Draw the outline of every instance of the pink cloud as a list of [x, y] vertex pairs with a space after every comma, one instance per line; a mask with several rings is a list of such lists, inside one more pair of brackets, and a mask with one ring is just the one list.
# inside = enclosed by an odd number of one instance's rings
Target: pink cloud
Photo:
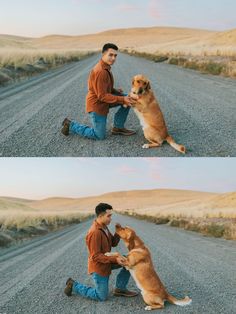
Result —
[[150, 0], [148, 4], [148, 11], [149, 15], [153, 18], [155, 18], [155, 19], [160, 17], [158, 6], [158, 0]]
[[124, 164], [125, 165], [121, 165], [118, 169], [118, 172], [122, 174], [135, 174], [137, 172], [136, 169]]
[[73, 0], [74, 3], [80, 4], [90, 2], [101, 3], [105, 1], [103, 0]]
[[142, 159], [146, 161], [148, 168], [147, 173], [150, 179], [155, 180], [161, 181], [161, 176], [162, 170], [161, 172], [162, 167], [161, 162], [161, 158], [155, 157], [147, 157]]
[[116, 7], [115, 9], [120, 11], [127, 12], [135, 11], [140, 9], [138, 6], [126, 4], [121, 4], [117, 6]]

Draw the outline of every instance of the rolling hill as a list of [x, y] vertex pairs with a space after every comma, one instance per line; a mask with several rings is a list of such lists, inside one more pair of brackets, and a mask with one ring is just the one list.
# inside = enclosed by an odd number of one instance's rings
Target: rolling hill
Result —
[[206, 212], [214, 214], [214, 212], [235, 212], [236, 216], [236, 192], [222, 194], [201, 192], [196, 191], [180, 190], [156, 189], [158, 190], [141, 190], [114, 192], [104, 194], [97, 196], [78, 198], [72, 198], [54, 197], [41, 200], [30, 200], [0, 197], [0, 211], [11, 210], [16, 210], [16, 209], [28, 211], [51, 211], [56, 212], [77, 211], [93, 212], [96, 205], [101, 202], [110, 203], [115, 210], [134, 210], [138, 212], [165, 214], [172, 213], [197, 216], [202, 217]]
[[236, 52], [236, 29], [229, 30], [220, 32], [198, 29], [167, 27], [150, 27], [148, 28], [138, 28], [118, 29], [110, 30], [94, 34], [76, 36], [54, 35], [50, 35], [39, 38], [30, 38], [6, 35], [0, 35], [0, 48], [7, 48], [11, 49], [15, 48], [24, 49], [51, 49], [74, 50], [100, 50], [102, 45], [106, 42], [114, 42], [121, 48], [131, 49], [153, 53], [157, 51], [161, 52], [165, 52], [169, 51], [174, 52], [178, 52], [182, 51], [186, 53], [190, 52], [194, 54], [199, 54], [204, 51], [208, 52], [219, 50], [225, 51], [229, 49], [234, 52]]

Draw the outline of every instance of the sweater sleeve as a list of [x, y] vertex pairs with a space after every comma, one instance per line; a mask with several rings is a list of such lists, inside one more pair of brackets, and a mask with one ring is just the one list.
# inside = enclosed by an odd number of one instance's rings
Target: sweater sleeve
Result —
[[113, 88], [112, 89], [112, 94], [114, 94], [118, 96], [121, 96], [122, 95], [117, 89]]
[[102, 235], [100, 231], [95, 231], [91, 236], [89, 242], [89, 249], [91, 256], [91, 258], [93, 261], [103, 263], [103, 264], [116, 263], [116, 257], [114, 256], [107, 256], [101, 252], [102, 240]]
[[112, 247], [116, 247], [118, 244], [120, 240], [120, 236], [116, 233], [113, 235], [112, 236]]
[[95, 89], [97, 92], [97, 96], [100, 101], [109, 104], [107, 105], [112, 104], [119, 103], [124, 104], [124, 96], [112, 95], [113, 94], [106, 92], [108, 91], [109, 83], [110, 79], [109, 74], [106, 70], [99, 72], [97, 79], [96, 77], [95, 85], [96, 83]]

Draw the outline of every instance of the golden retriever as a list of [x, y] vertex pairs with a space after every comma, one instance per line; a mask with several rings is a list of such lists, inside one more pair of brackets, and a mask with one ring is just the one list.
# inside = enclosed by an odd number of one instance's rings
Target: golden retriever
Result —
[[174, 140], [168, 133], [164, 118], [157, 100], [156, 99], [150, 85], [150, 81], [143, 75], [140, 74], [133, 77], [132, 82], [132, 87], [130, 95], [137, 102], [131, 105], [139, 119], [142, 126], [145, 138], [150, 142], [141, 147], [146, 148], [157, 147], [162, 145], [163, 141], [167, 141], [171, 146], [179, 152], [184, 154], [186, 151], [185, 146], [177, 144]]
[[[183, 306], [190, 304], [192, 300], [187, 296], [183, 299], [179, 300], [174, 297], [167, 292], [165, 288], [160, 279], [155, 271], [152, 261], [150, 252], [143, 242], [136, 234], [134, 230], [129, 227], [122, 228], [120, 224], [116, 224], [116, 232], [121, 238], [125, 243], [129, 251], [128, 256], [123, 258], [125, 259], [124, 265], [130, 272], [132, 276], [135, 281], [137, 286], [141, 291], [144, 300], [147, 305], [144, 310], [148, 310], [159, 309], [164, 308], [164, 301], [168, 301], [173, 304]], [[106, 253], [107, 256], [122, 256], [117, 252]]]

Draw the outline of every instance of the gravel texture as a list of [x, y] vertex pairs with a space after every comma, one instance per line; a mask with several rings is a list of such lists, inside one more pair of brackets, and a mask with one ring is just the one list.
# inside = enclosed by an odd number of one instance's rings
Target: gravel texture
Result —
[[[0, 89], [0, 156], [108, 156], [131, 156], [135, 157], [144, 156], [183, 156], [165, 143], [161, 148], [145, 149], [141, 148], [145, 141], [141, 127], [136, 116], [131, 109], [126, 126], [137, 131], [136, 135], [129, 137], [115, 136], [110, 133], [116, 108], [110, 111], [107, 128], [107, 139], [99, 142], [75, 136], [65, 137], [60, 132], [62, 120], [67, 116], [84, 124], [90, 124], [88, 114], [85, 114], [85, 98], [87, 91], [87, 79], [90, 71], [99, 59], [100, 55], [95, 55], [79, 62], [71, 64], [59, 69], [53, 70], [22, 83]], [[121, 87], [128, 93], [130, 89], [132, 76], [139, 73], [147, 75], [150, 79], [152, 87], [161, 105], [170, 133], [178, 143], [186, 145], [187, 151], [187, 157], [196, 156], [236, 156], [236, 80], [221, 77], [202, 74], [198, 72], [162, 63], [155, 63], [151, 61], [126, 55], [120, 54], [116, 63], [113, 68], [116, 87]]]
[[[110, 280], [110, 294], [107, 302], [96, 302], [77, 295], [68, 298], [63, 292], [66, 280], [69, 276], [88, 285], [93, 285], [92, 279], [87, 274], [87, 251], [84, 238], [92, 220], [53, 233], [40, 237], [11, 248], [0, 250], [0, 313], [12, 314], [23, 313], [43, 313], [47, 314], [58, 313], [97, 313], [119, 313], [123, 314], [132, 313], [145, 313], [144, 309], [145, 305], [140, 295], [134, 298], [116, 297], [112, 295], [115, 279], [118, 270], [113, 271]], [[193, 301], [191, 305], [182, 307], [166, 303], [164, 310], [157, 310], [161, 313], [222, 314], [231, 314], [236, 312], [236, 242], [213, 238], [204, 237], [200, 234], [163, 225], [159, 225], [115, 214], [110, 229], [114, 232], [114, 223], [116, 222], [133, 227], [151, 251], [155, 268], [169, 292], [179, 298], [189, 295]], [[117, 250], [125, 254], [126, 249], [121, 241]], [[137, 289], [133, 280], [130, 278], [129, 289]]]

